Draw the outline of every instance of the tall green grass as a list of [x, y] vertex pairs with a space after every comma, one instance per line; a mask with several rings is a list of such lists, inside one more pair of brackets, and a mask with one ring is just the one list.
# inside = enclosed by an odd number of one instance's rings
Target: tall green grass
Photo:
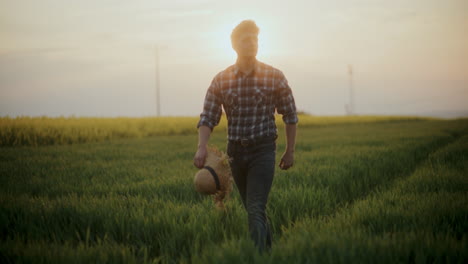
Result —
[[[407, 161], [412, 168], [402, 176], [392, 180], [377, 170], [378, 175], [386, 178], [386, 182], [374, 188], [367, 188], [370, 194], [338, 207], [329, 214], [325, 210], [313, 217], [302, 217], [285, 229], [279, 241], [276, 242], [271, 255], [242, 254], [243, 250], [251, 246], [230, 240], [220, 246], [213, 247], [213, 251], [206, 250], [201, 257], [197, 257], [195, 263], [346, 263], [465, 263], [468, 259], [468, 180], [467, 176], [468, 166], [468, 134], [465, 127], [462, 134], [452, 137], [447, 141], [427, 152], [424, 159], [411, 165], [411, 161]], [[326, 198], [313, 205], [327, 203]], [[297, 207], [307, 208], [307, 204], [302, 204]], [[313, 196], [318, 190], [313, 190], [309, 195]], [[340, 192], [333, 195], [340, 198]], [[294, 201], [290, 200], [291, 204], [295, 205]], [[353, 190], [358, 193], [358, 189]]]
[[[227, 212], [216, 211], [212, 200], [195, 192], [193, 185], [194, 168], [192, 161], [197, 142], [197, 134], [122, 139], [85, 144], [32, 147], [30, 146], [0, 148], [0, 250], [2, 262], [33, 263], [241, 263], [412, 263], [417, 262], [459, 263], [467, 261], [468, 186], [466, 175], [468, 167], [468, 122], [464, 120], [443, 121], [437, 120], [391, 121], [299, 127], [295, 166], [289, 171], [277, 171], [270, 196], [268, 211], [274, 234], [274, 245], [270, 255], [258, 255], [248, 236], [247, 217], [236, 190], [226, 205]], [[225, 150], [225, 132], [219, 130], [213, 134], [210, 142]], [[284, 149], [284, 135], [280, 129], [277, 156], [278, 160]]]

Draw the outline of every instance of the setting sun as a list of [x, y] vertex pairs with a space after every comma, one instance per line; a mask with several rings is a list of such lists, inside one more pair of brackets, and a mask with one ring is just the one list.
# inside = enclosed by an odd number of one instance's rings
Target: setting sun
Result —
[[[236, 20], [232, 22], [220, 23], [216, 30], [211, 34], [213, 41], [212, 47], [214, 52], [213, 56], [223, 61], [234, 63], [237, 56], [236, 52], [232, 48], [230, 36], [232, 31], [241, 20]], [[270, 28], [272, 28], [268, 26], [267, 20], [258, 20], [254, 18], [250, 18], [254, 20], [260, 29], [260, 32], [258, 38], [258, 51], [257, 58], [262, 61], [263, 60], [267, 60], [271, 53], [271, 48], [276, 44], [270, 41]]]

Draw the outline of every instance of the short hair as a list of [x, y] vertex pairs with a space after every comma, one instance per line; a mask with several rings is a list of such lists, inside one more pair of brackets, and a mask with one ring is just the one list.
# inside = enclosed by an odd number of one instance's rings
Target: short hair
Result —
[[231, 34], [231, 42], [233, 43], [241, 34], [245, 32], [249, 32], [254, 33], [258, 35], [259, 33], [259, 28], [253, 20], [245, 20], [241, 22], [240, 22], [233, 30]]

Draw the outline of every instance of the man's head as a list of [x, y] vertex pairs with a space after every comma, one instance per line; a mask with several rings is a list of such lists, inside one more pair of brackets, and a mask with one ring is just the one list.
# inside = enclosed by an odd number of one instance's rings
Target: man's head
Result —
[[253, 20], [244, 20], [238, 25], [234, 28], [231, 34], [231, 41], [233, 49], [237, 52], [238, 56], [243, 57], [254, 57], [257, 55], [258, 47], [258, 39], [259, 29]]

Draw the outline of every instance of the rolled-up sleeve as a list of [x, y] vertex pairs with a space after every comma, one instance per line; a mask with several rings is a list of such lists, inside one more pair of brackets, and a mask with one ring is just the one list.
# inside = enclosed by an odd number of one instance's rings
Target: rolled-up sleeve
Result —
[[298, 123], [298, 119], [297, 114], [295, 102], [291, 89], [288, 84], [287, 80], [282, 72], [280, 71], [276, 80], [275, 105], [278, 113], [282, 115], [282, 118], [285, 124], [294, 124]]
[[218, 125], [221, 117], [222, 111], [221, 100], [217, 83], [216, 78], [214, 78], [210, 86], [207, 91], [204, 102], [203, 111], [200, 115], [200, 119], [197, 125], [197, 129], [201, 126], [208, 126], [212, 131], [214, 127]]

